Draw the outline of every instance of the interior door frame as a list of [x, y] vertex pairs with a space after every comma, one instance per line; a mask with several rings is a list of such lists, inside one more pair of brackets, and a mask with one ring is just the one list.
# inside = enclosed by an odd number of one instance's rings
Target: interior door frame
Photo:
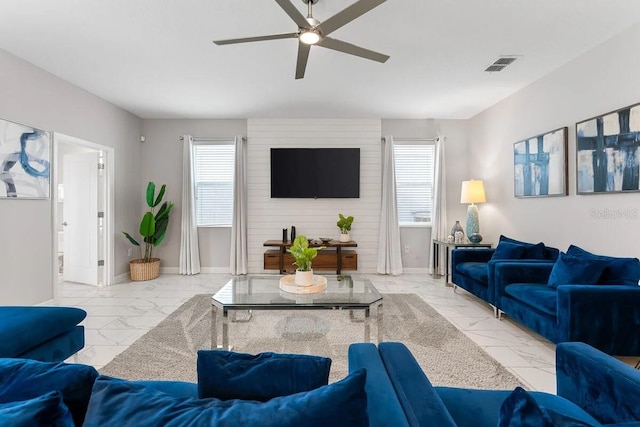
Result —
[[70, 144], [105, 152], [105, 175], [106, 191], [105, 212], [106, 220], [103, 225], [103, 231], [105, 246], [104, 255], [104, 276], [102, 286], [110, 286], [114, 280], [114, 262], [115, 258], [114, 235], [114, 178], [115, 148], [95, 143], [60, 133], [54, 131], [53, 140], [53, 165], [51, 198], [52, 226], [52, 278], [53, 294], [57, 296], [58, 282], [58, 239], [57, 235], [60, 218], [58, 218], [58, 165], [60, 160], [58, 154], [58, 147], [60, 143]]

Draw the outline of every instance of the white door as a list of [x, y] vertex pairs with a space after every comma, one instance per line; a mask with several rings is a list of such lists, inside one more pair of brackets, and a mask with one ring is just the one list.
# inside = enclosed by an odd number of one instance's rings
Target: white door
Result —
[[94, 285], [98, 285], [98, 175], [99, 171], [98, 166], [99, 152], [87, 152], [75, 154], [65, 154], [63, 160], [63, 175], [64, 191], [63, 214], [64, 236], [64, 257], [63, 280], [73, 282]]

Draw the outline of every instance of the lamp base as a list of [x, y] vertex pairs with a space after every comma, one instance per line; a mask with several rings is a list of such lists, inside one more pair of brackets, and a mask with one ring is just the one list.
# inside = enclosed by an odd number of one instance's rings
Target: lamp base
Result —
[[469, 241], [474, 244], [477, 244], [481, 242], [483, 238], [479, 233], [475, 233], [469, 236], [468, 237]]
[[466, 222], [466, 235], [471, 241], [470, 237], [474, 234], [479, 233], [479, 227], [478, 208], [474, 203], [468, 206]]

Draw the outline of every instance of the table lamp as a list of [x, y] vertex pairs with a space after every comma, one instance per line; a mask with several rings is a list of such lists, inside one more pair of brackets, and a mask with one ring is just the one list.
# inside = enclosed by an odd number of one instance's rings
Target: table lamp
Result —
[[467, 237], [471, 243], [479, 243], [482, 241], [482, 237], [479, 233], [479, 224], [478, 209], [475, 203], [482, 203], [486, 202], [483, 180], [470, 180], [468, 181], [463, 181], [461, 191], [461, 203], [470, 203], [467, 210], [466, 227], [466, 231]]

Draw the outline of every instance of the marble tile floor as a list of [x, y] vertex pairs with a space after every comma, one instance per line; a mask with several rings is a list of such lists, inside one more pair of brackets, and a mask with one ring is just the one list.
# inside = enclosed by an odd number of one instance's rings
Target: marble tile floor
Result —
[[[107, 287], [98, 287], [62, 282], [56, 290], [54, 299], [43, 304], [77, 306], [86, 310], [89, 314], [83, 323], [86, 329], [86, 346], [78, 355], [78, 362], [92, 365], [99, 369], [143, 335], [195, 294], [214, 293], [232, 277], [226, 274], [202, 274], [194, 276], [163, 274], [157, 279], [145, 282], [125, 282]], [[366, 275], [381, 293], [416, 293], [448, 320], [518, 378], [529, 389], [555, 393], [555, 345], [537, 334], [507, 318], [500, 320], [494, 318], [492, 307], [463, 290], [445, 286], [443, 279], [434, 279], [425, 274], [390, 276], [370, 274]]]

